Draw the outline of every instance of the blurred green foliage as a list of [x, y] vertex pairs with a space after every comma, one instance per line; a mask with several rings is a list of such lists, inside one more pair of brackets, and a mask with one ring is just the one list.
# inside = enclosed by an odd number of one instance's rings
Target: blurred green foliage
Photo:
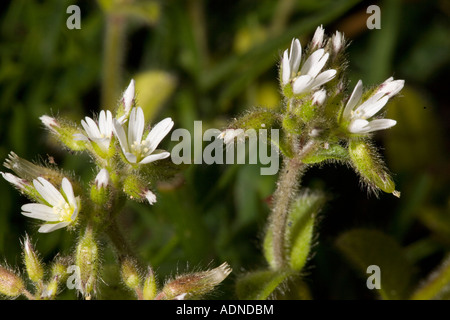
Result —
[[[375, 85], [392, 75], [407, 82], [403, 95], [388, 107], [389, 117], [398, 120], [397, 127], [376, 136], [402, 194], [401, 200], [385, 194], [378, 199], [360, 189], [356, 175], [349, 169], [337, 166], [310, 169], [303, 181], [304, 186], [320, 189], [333, 196], [319, 216], [313, 258], [308, 260], [304, 283], [292, 283], [292, 292], [309, 292], [297, 296], [327, 299], [374, 299], [378, 295], [370, 291], [342, 254], [343, 238], [335, 244], [340, 234], [356, 227], [376, 228], [392, 241], [396, 241], [408, 260], [417, 270], [417, 279], [424, 278], [436, 268], [450, 250], [449, 143], [448, 139], [450, 118], [448, 84], [450, 68], [450, 5], [444, 0], [393, 0], [375, 1], [381, 8], [381, 30], [368, 30], [365, 24], [367, 18], [366, 7], [374, 2], [351, 0], [213, 1], [202, 0], [130, 1], [117, 4], [113, 1], [17, 0], [3, 3], [0, 18], [0, 158], [4, 160], [11, 149], [26, 160], [53, 161], [67, 170], [72, 170], [86, 182], [94, 176], [90, 159], [84, 155], [66, 153], [45, 133], [38, 117], [44, 114], [58, 114], [76, 122], [105, 108], [114, 108], [104, 101], [115, 101], [131, 78], [136, 78], [138, 99], [152, 123], [166, 116], [172, 116], [176, 127], [192, 130], [194, 120], [202, 120], [204, 130], [210, 127], [223, 128], [230, 119], [254, 106], [275, 107], [279, 102], [277, 65], [281, 53], [289, 44], [292, 37], [298, 37], [305, 44], [319, 24], [323, 24], [327, 33], [342, 31], [351, 42], [348, 51], [351, 86], [360, 78], [366, 85]], [[158, 201], [155, 205], [129, 204], [121, 215], [122, 227], [142, 258], [156, 269], [160, 281], [186, 270], [201, 269], [227, 261], [235, 271], [213, 298], [235, 298], [233, 283], [238, 275], [257, 269], [264, 263], [261, 242], [276, 177], [260, 175], [256, 165], [193, 165], [185, 171], [182, 180], [159, 186]], [[69, 254], [74, 235], [61, 230], [48, 235], [37, 235], [34, 224], [20, 214], [20, 205], [27, 202], [3, 179], [0, 183], [0, 255], [10, 266], [21, 265], [20, 238], [28, 233], [47, 262], [59, 251]], [[124, 291], [123, 286], [114, 282], [118, 271], [108, 266], [113, 257], [105, 239], [101, 253], [105, 271], [102, 276], [108, 284], [101, 288], [102, 298], [118, 298]], [[119, 53], [120, 65], [112, 65], [105, 48], [107, 30], [113, 15], [122, 17], [123, 38], [111, 47]], [[81, 9], [81, 30], [68, 30], [66, 7], [76, 3]], [[120, 90], [106, 100], [102, 96], [105, 84]]]

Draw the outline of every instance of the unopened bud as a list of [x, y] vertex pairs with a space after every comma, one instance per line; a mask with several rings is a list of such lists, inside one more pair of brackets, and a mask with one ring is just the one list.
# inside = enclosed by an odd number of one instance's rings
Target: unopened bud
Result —
[[29, 238], [27, 234], [23, 243], [24, 263], [25, 264], [27, 273], [31, 281], [36, 282], [42, 281], [44, 276], [44, 267]]
[[84, 141], [78, 140], [73, 136], [79, 133], [76, 125], [68, 122], [67, 121], [63, 122], [51, 117], [47, 116], [48, 115], [44, 115], [39, 118], [45, 126], [45, 127], [49, 129], [51, 133], [53, 133], [57, 138], [59, 140], [69, 148], [74, 151], [82, 151], [86, 149], [86, 145]]
[[122, 98], [121, 103], [117, 112], [116, 118], [117, 118], [119, 122], [123, 124], [127, 119], [133, 106], [135, 98], [135, 83], [134, 79], [132, 79], [129, 85], [123, 94]]
[[147, 200], [151, 204], [156, 203], [156, 196], [153, 192], [149, 190], [147, 186], [148, 184], [140, 179], [134, 175], [130, 175], [125, 178], [123, 185], [123, 191], [132, 199], [138, 201], [142, 201]]
[[136, 290], [140, 285], [141, 280], [140, 275], [138, 269], [134, 260], [128, 257], [126, 257], [121, 264], [121, 272], [122, 280], [125, 284], [125, 285], [131, 289]]
[[46, 128], [48, 129], [55, 134], [58, 134], [57, 128], [59, 128], [59, 124], [57, 122], [55, 118], [45, 115], [44, 115], [39, 118]]
[[321, 106], [325, 101], [327, 96], [326, 91], [327, 90], [322, 89], [317, 91], [312, 95], [312, 103], [317, 106]]
[[108, 200], [108, 191], [107, 187], [110, 182], [109, 174], [107, 170], [103, 168], [99, 172], [96, 177], [91, 189], [91, 199], [96, 203], [100, 205], [105, 204]]
[[224, 263], [216, 268], [208, 271], [200, 272], [178, 276], [177, 278], [167, 283], [164, 287], [161, 294], [159, 296], [165, 299], [174, 299], [181, 296], [185, 297], [198, 296], [204, 295], [212, 290], [219, 284], [233, 271], [227, 263]]
[[87, 299], [91, 299], [91, 294], [96, 292], [97, 276], [98, 269], [99, 265], [99, 256], [97, 243], [95, 238], [91, 229], [87, 229], [85, 233], [79, 242], [77, 246], [75, 259], [76, 265], [79, 269], [79, 278], [81, 287], [80, 291]]
[[323, 47], [324, 33], [324, 29], [321, 24], [321, 26], [317, 27], [315, 33], [311, 42], [311, 50], [315, 50], [319, 49]]
[[20, 295], [25, 288], [24, 283], [20, 277], [13, 272], [1, 266], [0, 267], [0, 293], [6, 296], [11, 297], [16, 297]]
[[151, 268], [149, 268], [148, 273], [144, 281], [143, 288], [143, 299], [146, 300], [152, 300], [156, 297], [157, 291], [157, 286], [155, 276]]

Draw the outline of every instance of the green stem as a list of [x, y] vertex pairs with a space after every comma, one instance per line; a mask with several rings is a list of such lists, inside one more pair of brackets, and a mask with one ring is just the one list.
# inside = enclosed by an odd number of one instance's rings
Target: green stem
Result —
[[115, 219], [109, 226], [106, 230], [106, 234], [108, 235], [112, 243], [117, 250], [118, 260], [121, 261], [126, 257], [134, 257], [135, 261], [139, 261], [134, 253], [134, 251], [128, 241], [123, 235]]
[[103, 60], [102, 85], [102, 93], [101, 102], [102, 108], [113, 110], [116, 106], [122, 78], [122, 67], [124, 56], [125, 21], [125, 17], [115, 13], [108, 13], [107, 15]]
[[301, 176], [303, 175], [306, 166], [302, 161], [305, 155], [309, 153], [315, 146], [314, 142], [310, 141], [299, 151], [295, 157], [286, 159], [278, 180], [276, 190], [273, 196], [274, 202], [273, 208], [269, 220], [269, 224], [273, 233], [273, 247], [274, 261], [276, 269], [284, 269], [287, 265], [286, 255], [285, 254], [286, 248], [285, 243], [286, 223], [291, 203], [296, 194]]

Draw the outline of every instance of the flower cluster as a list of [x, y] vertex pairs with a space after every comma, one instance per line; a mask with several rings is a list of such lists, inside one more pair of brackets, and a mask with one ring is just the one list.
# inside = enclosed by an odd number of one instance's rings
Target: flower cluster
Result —
[[[124, 191], [136, 200], [145, 199], [151, 204], [156, 203], [156, 196], [142, 180], [138, 179], [139, 183], [130, 186], [118, 177], [117, 170], [122, 170], [122, 175], [127, 177], [131, 174], [138, 175], [145, 165], [169, 157], [171, 153], [156, 148], [170, 131], [174, 124], [171, 118], [167, 118], [159, 122], [150, 130], [145, 130], [145, 120], [142, 108], [135, 105], [135, 83], [132, 79], [123, 95], [115, 118], [110, 110], [101, 110], [97, 119], [89, 117], [81, 120], [81, 127], [46, 115], [40, 118], [45, 127], [62, 142], [68, 147], [76, 151], [86, 150], [91, 154], [98, 167], [98, 173], [93, 183], [93, 190], [91, 194], [91, 200], [96, 204], [106, 203], [109, 198], [108, 190], [115, 188]], [[33, 164], [11, 153], [5, 165], [19, 175], [1, 172], [2, 176], [19, 190], [38, 203], [28, 203], [22, 207], [22, 214], [29, 217], [46, 222], [37, 230], [42, 233], [50, 232], [68, 226], [74, 226], [85, 202], [81, 194], [75, 195], [72, 183], [65, 174], [53, 169]], [[116, 157], [117, 152], [122, 156]]]

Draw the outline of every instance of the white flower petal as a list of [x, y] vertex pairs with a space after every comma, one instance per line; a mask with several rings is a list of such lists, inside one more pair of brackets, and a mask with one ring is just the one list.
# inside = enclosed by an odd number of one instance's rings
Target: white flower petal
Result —
[[124, 152], [124, 154], [127, 160], [131, 163], [137, 163], [137, 159], [136, 155], [135, 155], [132, 153], [128, 152]]
[[101, 135], [97, 125], [94, 120], [89, 117], [85, 117], [86, 122], [85, 122], [82, 120], [81, 122], [83, 127], [90, 138], [99, 138]]
[[288, 55], [288, 50], [285, 50], [283, 55], [282, 62], [282, 81], [283, 85], [286, 85], [289, 81], [291, 76], [291, 72], [289, 60]]
[[312, 89], [314, 89], [328, 82], [334, 78], [337, 72], [337, 71], [333, 69], [329, 69], [319, 74], [314, 80], [312, 84]]
[[38, 179], [33, 180], [33, 184], [36, 189], [36, 190], [44, 199], [48, 203], [53, 206], [57, 205], [62, 202], [66, 202], [64, 198], [58, 190], [49, 182], [43, 178], [41, 177], [36, 178]]
[[318, 49], [310, 55], [303, 65], [301, 70], [301, 74], [303, 75], [307, 74], [314, 78], [321, 70], [324, 66], [328, 58], [329, 54], [325, 53], [325, 49]]
[[376, 99], [377, 93], [374, 98], [374, 99], [369, 98], [369, 99], [359, 106], [355, 111], [355, 114], [356, 112], [358, 118], [367, 119], [371, 117], [377, 113], [385, 106], [389, 99], [389, 96], [385, 96], [380, 99]]
[[353, 133], [364, 133], [364, 127], [366, 127], [369, 123], [369, 121], [362, 119], [356, 119], [352, 121], [351, 121], [348, 127], [348, 130]]
[[167, 158], [171, 155], [170, 154], [169, 152], [163, 152], [159, 153], [154, 153], [145, 157], [145, 158], [140, 161], [140, 164], [146, 164], [159, 160]]
[[144, 129], [145, 124], [144, 115], [142, 108], [138, 107], [132, 109], [129, 120], [128, 135], [128, 144], [130, 147], [133, 143], [137, 142], [138, 144], [142, 141], [142, 137]]
[[312, 78], [310, 75], [304, 75], [300, 76], [294, 81], [293, 86], [293, 90], [294, 94], [298, 94], [306, 92], [309, 88], [310, 84], [311, 84], [313, 79]]
[[129, 152], [127, 137], [125, 133], [125, 131], [122, 125], [118, 120], [114, 119], [113, 122], [113, 131], [116, 136], [118, 139], [121, 147], [124, 152], [124, 153]]
[[389, 119], [377, 119], [370, 121], [368, 125], [362, 129], [366, 129], [365, 133], [366, 132], [369, 132], [387, 129], [392, 127], [396, 125], [397, 122], [395, 120]]
[[383, 93], [389, 96], [389, 98], [393, 97], [394, 96], [400, 92], [404, 86], [404, 80], [393, 80], [393, 77], [390, 77], [380, 85], [378, 89], [377, 88], [377, 93]]
[[355, 106], [360, 102], [362, 95], [363, 89], [363, 85], [361, 80], [359, 80], [354, 89], [349, 99], [343, 112], [343, 118], [347, 120], [349, 120], [352, 112]]
[[172, 128], [174, 124], [174, 123], [170, 117], [164, 119], [155, 125], [147, 136], [145, 140], [148, 142], [148, 149], [149, 149], [148, 153], [152, 153], [157, 147], [159, 144], [169, 132]]
[[41, 226], [38, 230], [38, 232], [43, 233], [48, 233], [54, 231], [58, 229], [63, 228], [70, 224], [70, 222], [59, 222], [61, 223], [51, 224], [45, 224]]
[[291, 76], [297, 73], [300, 65], [301, 59], [302, 50], [300, 42], [298, 39], [293, 39], [292, 43], [291, 44], [291, 49], [289, 58], [290, 62], [290, 72]]
[[129, 110], [131, 110], [132, 105], [135, 95], [135, 82], [133, 78], [130, 82], [129, 86], [128, 86], [123, 95], [123, 100], [125, 112], [127, 114]]
[[77, 205], [74, 194], [72, 186], [70, 182], [67, 178], [64, 177], [62, 180], [62, 189], [67, 199], [66, 203], [67, 202], [71, 205], [75, 207]]
[[53, 208], [43, 204], [31, 203], [27, 204], [26, 204], [21, 207], [22, 213], [22, 215], [32, 218], [51, 222], [54, 221], [59, 221], [59, 217], [54, 213]]

